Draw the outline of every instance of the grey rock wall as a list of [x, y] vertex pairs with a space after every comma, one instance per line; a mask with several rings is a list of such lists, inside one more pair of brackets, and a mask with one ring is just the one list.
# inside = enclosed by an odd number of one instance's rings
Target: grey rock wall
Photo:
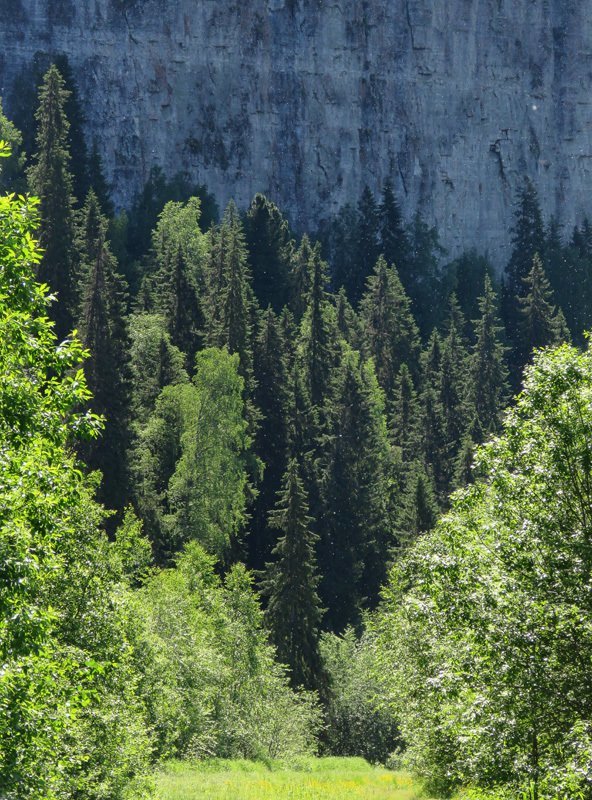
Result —
[[592, 175], [592, 0], [0, 0], [0, 91], [7, 101], [31, 60], [65, 52], [74, 70], [92, 133], [97, 136], [118, 204], [126, 206], [157, 163], [170, 175], [184, 169], [216, 195], [222, 205], [232, 196], [243, 207], [257, 190], [265, 192], [279, 204], [297, 228], [314, 228], [319, 218], [358, 198], [364, 183], [376, 191], [390, 175], [408, 217], [419, 207], [429, 222], [436, 222], [450, 255], [474, 245], [500, 266], [505, 260], [515, 189], [526, 174], [538, 185], [545, 215], [556, 214], [568, 230], [592, 205], [589, 193]]

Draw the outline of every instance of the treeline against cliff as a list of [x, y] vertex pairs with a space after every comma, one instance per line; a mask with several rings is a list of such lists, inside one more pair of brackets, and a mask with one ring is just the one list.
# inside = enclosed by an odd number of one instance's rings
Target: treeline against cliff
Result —
[[[503, 413], [537, 347], [581, 341], [592, 316], [592, 227], [585, 221], [564, 243], [554, 221], [544, 225], [533, 185], [526, 179], [517, 196], [511, 258], [500, 282], [484, 257], [471, 252], [447, 264], [437, 234], [418, 214], [407, 225], [390, 183], [375, 198], [369, 190], [314, 234], [295, 237], [279, 208], [260, 194], [243, 213], [231, 202], [221, 215], [207, 189], [155, 172], [131, 210], [115, 215], [96, 148], [83, 142], [80, 107], [66, 65], [48, 70], [40, 88], [33, 153], [23, 153], [21, 133], [2, 114], [0, 136], [12, 147], [0, 177], [4, 191], [31, 192], [38, 204], [17, 196], [4, 200], [3, 341], [0, 415], [11, 497], [2, 514], [4, 624], [0, 640], [6, 670], [0, 679], [0, 785], [6, 797], [141, 797], [149, 794], [149, 762], [162, 757], [287, 757], [316, 749], [383, 760], [400, 744], [400, 726], [416, 757], [435, 758], [433, 750], [413, 742], [409, 712], [376, 703], [377, 694], [405, 696], [397, 683], [384, 688], [373, 665], [393, 656], [383, 626], [419, 575], [412, 556], [450, 504], [450, 492], [473, 483], [476, 448], [502, 433]], [[398, 666], [400, 680], [433, 681], [433, 674], [407, 657]], [[368, 625], [393, 566], [398, 577], [373, 624]], [[424, 636], [430, 620], [417, 619], [417, 634], [436, 650], [439, 642]], [[440, 699], [424, 697], [433, 724]]]

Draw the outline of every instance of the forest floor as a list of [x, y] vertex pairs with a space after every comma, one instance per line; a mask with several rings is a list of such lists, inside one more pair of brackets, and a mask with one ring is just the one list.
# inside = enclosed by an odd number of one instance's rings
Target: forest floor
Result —
[[407, 775], [372, 766], [360, 758], [325, 758], [321, 759], [304, 759], [288, 766], [278, 764], [266, 765], [247, 761], [173, 762], [165, 767], [158, 777], [158, 800], [418, 800], [423, 797], [420, 787]]

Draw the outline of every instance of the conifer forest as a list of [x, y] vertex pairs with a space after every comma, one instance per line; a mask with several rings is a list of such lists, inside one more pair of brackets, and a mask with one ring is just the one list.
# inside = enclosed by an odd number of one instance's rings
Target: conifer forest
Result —
[[115, 208], [96, 143], [88, 140], [74, 74], [63, 58], [41, 78], [27, 130], [0, 114], [0, 800], [140, 800], [155, 797], [161, 765], [242, 759], [263, 764], [314, 764], [313, 757], [358, 757], [416, 781], [426, 797], [471, 800], [586, 800], [592, 797], [592, 355], [586, 334], [592, 327], [592, 222], [585, 219], [570, 231], [544, 215], [535, 185], [526, 174], [514, 199], [514, 220], [507, 234], [510, 257], [501, 273], [476, 249], [450, 260], [436, 228], [406, 209], [389, 179], [376, 194], [368, 188], [312, 230], [298, 230], [270, 198], [257, 193], [248, 207], [220, 206], [208, 187], [155, 169], [130, 208]]

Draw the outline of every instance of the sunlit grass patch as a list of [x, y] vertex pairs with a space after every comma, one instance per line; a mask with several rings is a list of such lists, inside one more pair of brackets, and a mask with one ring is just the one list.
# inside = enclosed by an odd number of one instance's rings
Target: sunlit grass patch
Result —
[[164, 768], [158, 779], [158, 800], [347, 800], [415, 800], [422, 797], [420, 789], [409, 776], [403, 773], [394, 773], [378, 767], [373, 767], [362, 759], [327, 758], [323, 759], [302, 759], [288, 766], [277, 763], [266, 765], [251, 762], [217, 760], [200, 763], [172, 762]]

